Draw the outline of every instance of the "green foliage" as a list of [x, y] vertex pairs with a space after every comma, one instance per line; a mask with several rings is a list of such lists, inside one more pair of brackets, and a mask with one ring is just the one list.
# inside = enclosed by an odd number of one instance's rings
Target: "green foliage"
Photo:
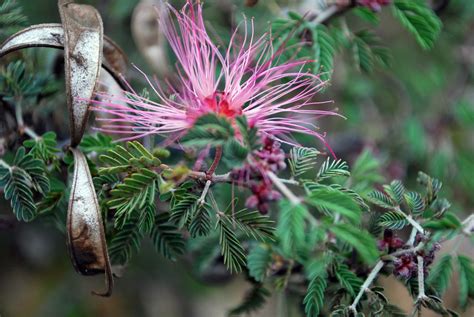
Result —
[[320, 153], [319, 151], [313, 148], [298, 147], [294, 147], [290, 150], [289, 157], [289, 164], [293, 177], [298, 177], [315, 168], [317, 157]]
[[407, 222], [406, 217], [403, 213], [395, 211], [391, 211], [383, 214], [379, 219], [379, 224], [384, 227], [395, 230], [399, 230], [403, 228], [407, 225], [408, 225], [408, 220]]
[[113, 140], [109, 135], [98, 133], [94, 135], [88, 135], [84, 136], [80, 144], [81, 150], [85, 153], [91, 153], [93, 152], [98, 153], [102, 153], [115, 148], [115, 143], [114, 145]]
[[145, 169], [141, 169], [141, 170], [127, 177], [113, 189], [110, 192], [111, 198], [107, 203], [108, 207], [116, 210], [115, 217], [115, 226], [121, 228], [127, 221], [131, 214], [135, 211], [141, 212], [147, 205], [154, 205], [158, 174], [152, 171]]
[[26, 154], [25, 148], [21, 147], [17, 150], [12, 166], [0, 161], [0, 186], [3, 187], [5, 199], [9, 200], [13, 211], [18, 220], [25, 221], [32, 221], [36, 215], [37, 209], [33, 197], [34, 192], [37, 192], [43, 196], [49, 191], [49, 179], [46, 177], [44, 164], [39, 159], [35, 159], [31, 153]]
[[249, 275], [257, 282], [262, 282], [265, 278], [270, 264], [272, 259], [272, 252], [270, 248], [266, 245], [262, 244], [258, 244], [251, 249], [248, 255], [247, 260], [247, 266], [249, 271]]
[[374, 190], [367, 195], [367, 200], [370, 200], [369, 201], [377, 206], [387, 209], [392, 209], [396, 207], [397, 203], [390, 197], [384, 193], [380, 191], [376, 190]]
[[457, 258], [458, 267], [459, 271], [459, 285], [460, 289], [459, 294], [459, 302], [462, 307], [465, 308], [468, 302], [468, 299], [474, 297], [474, 266], [471, 258], [460, 254]]
[[243, 209], [234, 213], [232, 218], [227, 216], [227, 220], [229, 223], [234, 225], [249, 237], [263, 242], [268, 241], [274, 241], [274, 222], [267, 216], [261, 214], [257, 211], [248, 211], [247, 209]]
[[150, 169], [159, 166], [162, 162], [156, 157], [140, 143], [136, 141], [127, 143], [128, 149], [124, 148], [123, 146], [119, 145], [112, 149], [107, 151], [107, 154], [101, 155], [99, 160], [104, 164], [109, 166], [107, 167], [102, 167], [98, 170], [100, 175], [115, 174], [126, 172], [141, 171]]
[[291, 257], [295, 256], [296, 251], [304, 246], [305, 242], [305, 218], [308, 213], [308, 211], [303, 204], [293, 205], [290, 201], [282, 200], [279, 203], [280, 216], [277, 226], [277, 234], [280, 240], [282, 250], [286, 256]]
[[22, 13], [22, 9], [16, 0], [5, 0], [0, 6], [0, 34], [7, 33], [11, 32], [11, 29], [19, 27], [26, 26], [28, 20], [26, 16]]
[[202, 147], [210, 145], [213, 146], [221, 146], [234, 136], [234, 130], [230, 122], [224, 117], [209, 113], [198, 118], [195, 122], [192, 128], [188, 130], [187, 134], [181, 139], [181, 143], [187, 146], [191, 146]]
[[151, 236], [155, 249], [166, 258], [171, 260], [175, 260], [179, 256], [183, 254], [185, 250], [185, 243], [182, 234], [179, 232], [177, 227], [169, 221], [170, 217], [169, 213], [161, 213], [156, 216], [155, 224], [151, 232]]
[[313, 30], [312, 35], [313, 39], [314, 59], [315, 60], [314, 71], [321, 74], [320, 76], [321, 80], [329, 80], [333, 69], [333, 65], [335, 50], [335, 44], [333, 39], [329, 32], [328, 28], [323, 25], [317, 25]]
[[180, 199], [176, 203], [172, 204], [170, 220], [171, 222], [176, 224], [180, 229], [184, 227], [188, 222], [190, 218], [195, 214], [198, 209], [199, 205], [198, 199], [200, 198], [193, 194], [186, 194], [178, 198]]
[[57, 148], [56, 134], [53, 132], [47, 132], [39, 137], [35, 139], [30, 139], [23, 142], [23, 144], [26, 148], [30, 148], [30, 153], [36, 158], [41, 160], [47, 165], [54, 163], [57, 163], [58, 159], [57, 158], [57, 154], [59, 151]]
[[346, 177], [350, 176], [349, 168], [346, 162], [339, 159], [340, 160], [331, 160], [329, 157], [321, 166], [317, 174], [317, 180], [320, 181], [329, 178], [337, 176], [344, 176]]
[[143, 236], [138, 225], [139, 221], [137, 217], [132, 217], [134, 218], [128, 220], [113, 237], [111, 241], [108, 249], [111, 260], [114, 263], [124, 264], [128, 262], [131, 258], [133, 254], [139, 250]]
[[336, 238], [352, 246], [359, 254], [362, 260], [369, 264], [373, 264], [379, 256], [374, 238], [370, 234], [351, 225], [345, 224], [336, 224], [332, 225], [328, 228], [336, 237]]
[[221, 247], [221, 254], [224, 259], [224, 263], [227, 267], [231, 273], [237, 273], [241, 271], [243, 266], [245, 266], [246, 260], [245, 251], [238, 239], [232, 224], [224, 217], [219, 218], [217, 223], [217, 227], [219, 231], [219, 243]]
[[441, 30], [442, 24], [440, 20], [437, 16], [427, 5], [425, 1], [401, 0], [394, 0], [392, 10], [395, 17], [398, 18], [402, 25], [406, 27], [414, 36], [420, 46], [424, 49], [429, 49], [433, 48], [435, 42]]
[[259, 138], [257, 133], [258, 131], [256, 127], [255, 126], [251, 127], [249, 127], [247, 119], [245, 116], [238, 116], [240, 117], [236, 117], [235, 121], [238, 127], [243, 140], [244, 144], [250, 152], [259, 148], [260, 144], [259, 143]]
[[347, 194], [341, 191], [328, 186], [325, 186], [312, 190], [307, 200], [307, 202], [322, 211], [331, 212], [335, 214], [339, 214], [345, 217], [356, 224], [360, 223], [361, 217], [361, 211], [359, 205]]
[[387, 47], [382, 46], [380, 39], [372, 32], [368, 30], [363, 30], [357, 32], [353, 34], [352, 45], [353, 56], [355, 63], [356, 67], [360, 70], [368, 73], [372, 72], [374, 67], [375, 63], [377, 63], [382, 66], [386, 67], [390, 66], [391, 62], [391, 56]]
[[260, 284], [255, 284], [246, 294], [241, 304], [229, 311], [228, 316], [235, 316], [244, 314], [248, 315], [258, 310], [265, 304], [266, 300], [271, 294], [269, 291]]
[[326, 275], [324, 274], [313, 277], [309, 283], [305, 296], [303, 300], [303, 303], [305, 307], [305, 312], [308, 317], [314, 317], [319, 316], [324, 305], [325, 298], [324, 294], [328, 285], [327, 284]]
[[431, 270], [426, 281], [426, 283], [434, 288], [441, 295], [443, 294], [449, 285], [451, 275], [453, 271], [452, 256], [449, 254], [445, 254], [440, 258], [436, 264]]
[[15, 99], [17, 103], [16, 107], [21, 105], [17, 104], [27, 98], [35, 97], [40, 94], [45, 95], [49, 94], [55, 91], [54, 81], [50, 77], [39, 74], [32, 75], [27, 71], [26, 64], [20, 60], [19, 61], [13, 62], [4, 67], [0, 71], [0, 96], [3, 96], [10, 100]]
[[348, 291], [351, 296], [355, 296], [359, 290], [363, 282], [360, 278], [355, 275], [347, 266], [347, 265], [342, 264], [340, 265], [336, 265], [335, 270], [335, 274], [341, 286]]

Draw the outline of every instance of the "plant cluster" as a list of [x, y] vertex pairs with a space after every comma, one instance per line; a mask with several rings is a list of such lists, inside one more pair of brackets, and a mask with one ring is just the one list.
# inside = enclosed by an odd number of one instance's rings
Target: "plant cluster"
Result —
[[[351, 32], [344, 20], [331, 17], [344, 10], [353, 10], [364, 20], [376, 24], [380, 21], [376, 12], [387, 6], [424, 49], [432, 48], [441, 29], [441, 22], [424, 0], [358, 1], [346, 7], [328, 3], [325, 20], [290, 13], [288, 19], [277, 19], [271, 24], [275, 51], [288, 47], [280, 57], [285, 64], [290, 57], [300, 57], [308, 53], [314, 57], [310, 73], [283, 76], [280, 66], [256, 62], [256, 66], [247, 61], [260, 46], [251, 43], [248, 51], [236, 53], [237, 63], [222, 64], [243, 77], [256, 75], [246, 83], [259, 85], [261, 76], [272, 76], [256, 93], [269, 94], [262, 104], [276, 102], [282, 94], [293, 93], [298, 97], [289, 97], [293, 108], [263, 108], [257, 117], [247, 105], [259, 96], [245, 96], [245, 104], [238, 108], [229, 95], [219, 90], [214, 92], [211, 99], [191, 95], [162, 97], [163, 91], [157, 88], [155, 100], [146, 92], [138, 94], [131, 90], [125, 100], [129, 105], [116, 105], [99, 97], [94, 102], [97, 112], [105, 104], [103, 114], [116, 115], [117, 120], [106, 118], [100, 129], [111, 132], [121, 120], [133, 118], [130, 132], [143, 138], [127, 142], [115, 141], [105, 133], [88, 133], [78, 146], [86, 156], [104, 225], [109, 254], [113, 265], [133, 265], [133, 255], [138, 252], [144, 239], [150, 239], [158, 253], [173, 262], [191, 258], [193, 272], [198, 276], [224, 265], [229, 274], [244, 273], [252, 287], [239, 306], [230, 311], [230, 316], [258, 311], [272, 292], [284, 292], [299, 299], [299, 307], [306, 316], [406, 316], [403, 311], [387, 299], [377, 281], [378, 276], [392, 276], [402, 282], [413, 297], [414, 315], [424, 307], [444, 316], [457, 316], [455, 312], [445, 306], [441, 297], [451, 284], [454, 269], [459, 271], [459, 303], [465, 308], [474, 295], [474, 268], [472, 258], [457, 251], [460, 240], [472, 237], [474, 217], [463, 219], [450, 209], [451, 203], [442, 196], [440, 180], [419, 171], [416, 187], [406, 186], [401, 180], [385, 181], [379, 160], [370, 150], [364, 150], [352, 164], [327, 153], [331, 148], [318, 149], [300, 146], [292, 137], [282, 137], [280, 131], [303, 133], [310, 130], [303, 119], [274, 121], [276, 133], [272, 133], [264, 111], [270, 109], [275, 116], [284, 111], [306, 115], [295, 102], [309, 103], [314, 91], [307, 87], [323, 69], [322, 80], [330, 79], [336, 51], [346, 49], [352, 52], [356, 67], [363, 71], [371, 71], [376, 63], [389, 66], [389, 52], [371, 30]], [[32, 75], [31, 65], [16, 60], [0, 71], [1, 103], [14, 120], [14, 140], [6, 145], [7, 151], [0, 161], [0, 187], [18, 221], [50, 219], [63, 231], [65, 227], [65, 211], [69, 194], [74, 160], [64, 142], [66, 138], [50, 131], [40, 135], [24, 118], [25, 103], [48, 102], [61, 93], [41, 74]], [[7, 12], [5, 23], [22, 25], [24, 21], [14, 2], [8, 1], [0, 9], [2, 16]], [[172, 135], [180, 146], [158, 146], [153, 130], [163, 134], [178, 132], [178, 136]], [[178, 118], [181, 100], [199, 103], [196, 112], [185, 112], [186, 119]], [[455, 239], [456, 245], [449, 253], [439, 256], [440, 243]], [[206, 78], [181, 79], [183, 86], [205, 84]], [[219, 56], [207, 42], [196, 48], [207, 49], [205, 56]], [[195, 71], [199, 65], [182, 62], [185, 73]], [[188, 57], [186, 47], [175, 41], [176, 50], [185, 51], [178, 58]], [[192, 21], [176, 13], [185, 27], [193, 28]], [[255, 68], [255, 73], [248, 74], [238, 66]], [[296, 51], [292, 51], [294, 41], [301, 43]], [[284, 82], [269, 88], [278, 79]]]

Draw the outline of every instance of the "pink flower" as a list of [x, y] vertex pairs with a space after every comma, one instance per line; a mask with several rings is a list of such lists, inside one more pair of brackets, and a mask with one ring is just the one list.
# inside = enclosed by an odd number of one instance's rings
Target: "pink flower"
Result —
[[[237, 41], [240, 35], [235, 31], [225, 52], [221, 52], [211, 40], [205, 28], [201, 4], [193, 5], [189, 0], [179, 12], [168, 4], [163, 4], [158, 12], [159, 16], [159, 24], [178, 60], [177, 73], [179, 77], [179, 84], [174, 87], [168, 83], [169, 94], [155, 79], [154, 83], [145, 75], [146, 80], [156, 95], [158, 101], [152, 101], [140, 96], [131, 89], [133, 93], [127, 93], [127, 98], [120, 98], [103, 94], [97, 94], [112, 101], [94, 101], [97, 105], [94, 110], [112, 115], [113, 118], [101, 118], [105, 123], [99, 130], [111, 133], [123, 133], [133, 135], [124, 139], [132, 139], [151, 134], [169, 135], [173, 141], [185, 134], [199, 116], [211, 112], [227, 117], [231, 122], [236, 116], [245, 115], [250, 126], [256, 126], [262, 134], [275, 136], [278, 140], [292, 144], [289, 134], [296, 132], [312, 135], [326, 143], [323, 134], [318, 133], [312, 121], [316, 118], [328, 115], [338, 115], [334, 112], [312, 108], [320, 103], [312, 101], [315, 94], [320, 91], [324, 84], [318, 76], [303, 70], [310, 60], [295, 60], [276, 65], [283, 50], [275, 51], [267, 34], [259, 38], [255, 38], [253, 21], [249, 23], [245, 21], [241, 40]], [[177, 18], [177, 23], [172, 21], [173, 14]]]

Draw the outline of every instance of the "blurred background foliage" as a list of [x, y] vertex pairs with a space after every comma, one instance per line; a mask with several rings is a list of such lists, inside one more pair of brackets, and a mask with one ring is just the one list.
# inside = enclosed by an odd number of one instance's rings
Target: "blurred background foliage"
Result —
[[[387, 179], [404, 179], [408, 187], [414, 184], [418, 169], [444, 181], [443, 194], [454, 204], [453, 211], [459, 214], [472, 212], [474, 204], [474, 50], [474, 1], [453, 0], [438, 13], [443, 23], [442, 33], [432, 50], [422, 50], [386, 9], [379, 13], [380, 24], [372, 25], [351, 11], [342, 16], [353, 33], [368, 28], [375, 31], [384, 46], [390, 48], [390, 67], [376, 67], [370, 72], [359, 71], [348, 49], [337, 53], [330, 85], [320, 96], [320, 100], [334, 100], [334, 107], [348, 119], [327, 118], [321, 122], [321, 131], [328, 131], [328, 141], [338, 156], [350, 162], [365, 148], [370, 148], [383, 163]], [[67, 256], [62, 233], [45, 221], [26, 224], [0, 217], [0, 316], [224, 316], [227, 309], [240, 302], [245, 285], [242, 280], [228, 282], [227, 275], [208, 277], [203, 273], [198, 281], [189, 273], [192, 264], [185, 261], [172, 263], [159, 257], [147, 242], [133, 260], [113, 297], [106, 300], [89, 295], [91, 281], [83, 279], [73, 271]], [[41, 90], [23, 104], [28, 113], [25, 119], [41, 133], [52, 130], [57, 132], [59, 140], [64, 140], [68, 134], [63, 87], [62, 52], [42, 48], [11, 54], [2, 60], [2, 66], [24, 54], [28, 70], [34, 71], [35, 80], [41, 81]], [[291, 11], [303, 15], [317, 6], [318, 0], [261, 0], [253, 8], [246, 7], [244, 0], [207, 0], [204, 6], [204, 15], [216, 37], [226, 42], [233, 27], [246, 16], [254, 18], [257, 34], [271, 29], [271, 22], [278, 18], [288, 19], [287, 13]], [[105, 33], [120, 45], [131, 61], [147, 73], [157, 72], [165, 60], [156, 60], [154, 65], [147, 62], [132, 35], [132, 15], [138, 0], [98, 0], [81, 2], [94, 5], [102, 15]], [[55, 0], [35, 1], [17, 0], [27, 18], [23, 25], [60, 22]], [[276, 310], [283, 316], [293, 316], [293, 312], [283, 310], [280, 297], [276, 296], [260, 316], [275, 316]], [[129, 75], [138, 91], [145, 86], [139, 73], [131, 71]], [[7, 131], [12, 121], [2, 107], [0, 114], [3, 118], [1, 131]], [[2, 201], [0, 216], [10, 214], [9, 207]], [[322, 146], [313, 140], [301, 139], [306, 146]], [[14, 30], [0, 30], [2, 40]], [[156, 26], [152, 23], [141, 27], [141, 33]], [[4, 151], [10, 145], [1, 143], [0, 150]], [[394, 296], [401, 299], [405, 295], [394, 292]], [[165, 54], [173, 62], [173, 57], [169, 52]], [[341, 23], [339, 19], [330, 23]]]

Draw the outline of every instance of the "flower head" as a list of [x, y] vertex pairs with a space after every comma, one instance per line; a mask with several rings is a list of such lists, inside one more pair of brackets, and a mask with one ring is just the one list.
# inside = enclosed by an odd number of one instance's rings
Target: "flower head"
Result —
[[[256, 126], [263, 135], [271, 135], [281, 141], [292, 143], [288, 135], [294, 131], [315, 136], [324, 142], [324, 135], [317, 132], [312, 119], [327, 115], [336, 115], [335, 112], [313, 109], [318, 103], [313, 101], [313, 97], [325, 85], [318, 76], [303, 70], [310, 61], [304, 60], [289, 61], [277, 64], [283, 50], [275, 51], [267, 35], [255, 38], [253, 21], [243, 23], [243, 34], [238, 34], [238, 28], [233, 34], [224, 53], [211, 41], [204, 24], [201, 5], [189, 2], [179, 11], [164, 3], [159, 10], [159, 24], [177, 58], [177, 71], [180, 82], [176, 85], [167, 84], [168, 92], [157, 81], [153, 82], [144, 74], [150, 86], [156, 95], [157, 101], [152, 101], [131, 91], [124, 100], [111, 96], [105, 96], [112, 101], [95, 101], [94, 110], [110, 114], [113, 118], [101, 118], [106, 123], [99, 129], [106, 132], [131, 134], [125, 139], [132, 139], [151, 134], [169, 135], [173, 140], [177, 139], [187, 131], [199, 116], [211, 112], [226, 117], [232, 121], [236, 116], [245, 115], [250, 126]], [[176, 22], [171, 18], [176, 16]]]

